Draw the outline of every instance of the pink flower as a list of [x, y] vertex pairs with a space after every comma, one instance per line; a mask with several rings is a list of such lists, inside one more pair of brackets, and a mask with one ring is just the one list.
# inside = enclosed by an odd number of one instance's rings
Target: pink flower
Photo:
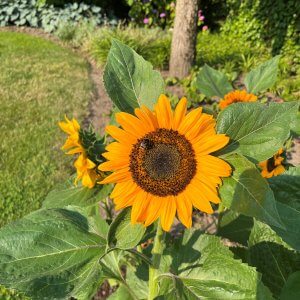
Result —
[[208, 29], [208, 25], [207, 27], [206, 25], [202, 27], [202, 31], [207, 31]]
[[149, 18], [144, 18], [143, 22], [144, 24], [148, 24], [149, 22]]
[[160, 18], [164, 18], [166, 15], [166, 13], [161, 13], [160, 16]]
[[203, 16], [199, 16], [199, 20], [202, 21], [204, 21], [205, 17]]
[[199, 19], [202, 13], [202, 10], [199, 10], [198, 13], [198, 17]]

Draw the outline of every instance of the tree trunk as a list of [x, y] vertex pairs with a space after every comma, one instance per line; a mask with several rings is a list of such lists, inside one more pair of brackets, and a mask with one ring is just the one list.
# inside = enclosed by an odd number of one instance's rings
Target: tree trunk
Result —
[[186, 77], [189, 73], [194, 61], [195, 55], [196, 40], [197, 28], [197, 22], [198, 0], [177, 0], [176, 3], [175, 17], [173, 35], [172, 39], [171, 54], [169, 69], [170, 71], [170, 76], [181, 78]]

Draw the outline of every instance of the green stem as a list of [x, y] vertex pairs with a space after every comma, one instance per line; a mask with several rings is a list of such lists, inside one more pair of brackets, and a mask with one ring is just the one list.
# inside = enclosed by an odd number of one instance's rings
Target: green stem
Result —
[[152, 266], [149, 267], [149, 295], [147, 299], [152, 300], [158, 295], [159, 289], [158, 283], [156, 278], [159, 274], [159, 270], [161, 258], [165, 245], [164, 241], [165, 237], [165, 233], [162, 228], [159, 220], [157, 227], [157, 229], [154, 241], [152, 252], [152, 262], [153, 260]]

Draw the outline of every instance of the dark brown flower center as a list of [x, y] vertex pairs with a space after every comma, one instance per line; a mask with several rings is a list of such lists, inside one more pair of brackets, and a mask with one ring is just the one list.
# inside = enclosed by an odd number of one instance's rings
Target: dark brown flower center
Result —
[[151, 194], [160, 196], [175, 195], [184, 190], [196, 173], [196, 163], [194, 151], [189, 141], [184, 136], [179, 134], [177, 131], [165, 129], [157, 129], [157, 130], [149, 133], [137, 141], [137, 142], [133, 147], [130, 157], [130, 169], [134, 181], [143, 189]]
[[267, 162], [267, 170], [268, 172], [272, 172], [275, 168], [276, 167], [275, 162], [275, 161], [274, 157], [272, 157], [268, 159]]

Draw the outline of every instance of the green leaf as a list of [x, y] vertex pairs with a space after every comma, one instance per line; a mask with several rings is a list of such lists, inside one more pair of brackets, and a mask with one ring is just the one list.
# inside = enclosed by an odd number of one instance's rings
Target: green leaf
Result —
[[296, 209], [296, 210], [300, 211], [300, 166], [296, 167], [290, 167], [289, 170], [279, 176], [271, 177], [273, 178], [268, 179], [270, 186], [273, 191], [276, 200], [291, 207]]
[[300, 269], [300, 254], [290, 249], [286, 248], [286, 244], [266, 225], [256, 221], [249, 240], [249, 245], [250, 247], [248, 253], [249, 263], [257, 269], [262, 275], [262, 279], [265, 285], [269, 287], [273, 294], [277, 297], [279, 296], [282, 288], [286, 282], [290, 274]]
[[280, 296], [280, 300], [299, 300], [300, 298], [300, 288], [299, 290], [300, 282], [300, 271], [299, 271], [290, 275], [283, 288]]
[[154, 71], [152, 65], [146, 61], [131, 48], [114, 39], [113, 38], [111, 48], [108, 55], [107, 64], [104, 73], [104, 84], [108, 94], [114, 103], [120, 110], [132, 113], [134, 109], [142, 105], [145, 105], [152, 109], [158, 98], [164, 91], [164, 82], [162, 77], [158, 71]]
[[248, 92], [256, 94], [257, 93], [267, 89], [271, 87], [275, 84], [277, 78], [278, 68], [278, 64], [280, 56], [278, 55], [267, 61], [263, 63], [248, 73], [245, 78], [244, 83]]
[[131, 212], [130, 208], [126, 208], [117, 216], [111, 224], [109, 230], [107, 240], [108, 246], [111, 248], [116, 248], [125, 250], [134, 248], [138, 244], [142, 238], [146, 230], [146, 227], [140, 224], [131, 224], [130, 212]]
[[295, 249], [295, 250], [300, 251], [300, 211], [291, 206], [276, 201], [276, 206], [283, 224], [284, 224], [285, 228], [275, 226], [271, 224], [269, 224], [274, 231], [289, 245]]
[[231, 177], [225, 178], [223, 180], [223, 184], [219, 191], [223, 202], [222, 202], [224, 206], [234, 211], [250, 217], [254, 217], [269, 224], [272, 224], [284, 229], [285, 228], [281, 220], [277, 211], [276, 204], [273, 193], [266, 180], [262, 177], [254, 164], [241, 155], [236, 154], [232, 154], [225, 159], [233, 166], [233, 173]]
[[236, 152], [248, 156], [257, 161], [263, 161], [273, 156], [276, 151], [283, 146], [290, 133], [290, 126], [291, 122], [295, 117], [298, 109], [299, 103], [295, 101], [281, 104], [277, 103], [272, 103], [268, 106], [258, 103], [236, 103], [229, 106], [220, 113], [217, 120], [217, 129], [218, 133], [224, 133], [230, 137], [230, 143], [224, 148], [223, 148], [221, 153], [225, 153]]
[[[181, 271], [177, 274], [171, 273], [161, 274], [159, 278], [169, 282], [169, 291], [165, 293], [167, 299], [243, 299], [272, 299], [269, 290], [261, 283], [261, 275], [253, 268], [233, 258], [233, 254], [222, 243], [220, 239], [214, 236], [202, 235], [196, 241], [194, 232], [186, 242], [186, 246], [193, 244], [201, 247], [197, 251], [199, 252], [197, 264], [188, 264], [184, 269], [180, 267]], [[184, 246], [181, 251], [188, 251]], [[188, 257], [188, 253], [186, 253], [185, 257]]]
[[195, 82], [196, 87], [200, 90], [200, 92], [204, 94], [208, 97], [218, 96], [218, 97], [222, 98], [228, 93], [233, 90], [233, 89], [226, 76], [221, 72], [212, 68], [205, 64], [199, 72], [197, 76], [196, 83]]
[[64, 207], [70, 205], [74, 205], [82, 207], [86, 207], [94, 204], [99, 202], [108, 196], [112, 188], [112, 185], [98, 185], [91, 189], [83, 186], [79, 183], [77, 187], [74, 184], [73, 178], [71, 178], [64, 183], [57, 185], [54, 190], [49, 193], [43, 203], [43, 208], [57, 208]]
[[284, 247], [288, 249], [291, 249], [291, 247], [283, 241], [281, 237], [277, 235], [275, 231], [272, 230], [270, 226], [254, 219], [254, 224], [251, 231], [248, 242], [248, 246], [251, 247], [259, 243], [264, 242], [270, 242], [275, 243]]
[[116, 291], [111, 294], [108, 298], [108, 300], [136, 300], [130, 293], [130, 292], [126, 286], [124, 285], [120, 285]]
[[218, 232], [217, 234], [230, 240], [246, 246], [250, 235], [251, 230], [253, 226], [253, 218], [242, 215], [231, 210], [229, 210], [224, 213], [219, 223]]
[[37, 211], [12, 224], [6, 226], [0, 230], [0, 283], [7, 287], [21, 291], [34, 299], [45, 299], [49, 297], [60, 299], [75, 297], [79, 299], [89, 299], [96, 291], [101, 278], [101, 270], [98, 263], [99, 257], [105, 253], [105, 240], [96, 234], [87, 217], [72, 208], [68, 209], [45, 209]]

